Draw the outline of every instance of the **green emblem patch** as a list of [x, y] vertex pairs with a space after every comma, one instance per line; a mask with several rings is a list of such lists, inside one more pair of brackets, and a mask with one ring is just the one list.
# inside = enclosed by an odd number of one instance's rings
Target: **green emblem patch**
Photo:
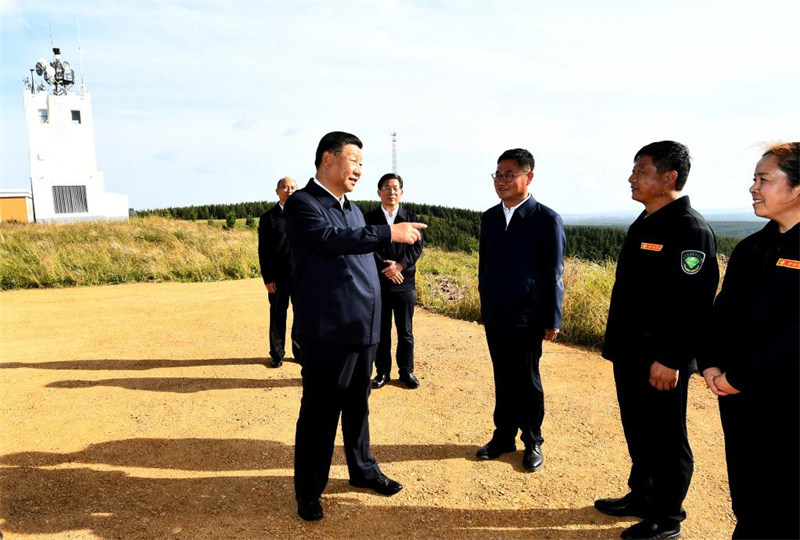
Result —
[[703, 264], [706, 257], [704, 252], [692, 250], [687, 250], [682, 252], [681, 257], [681, 264], [682, 270], [687, 274], [692, 275], [699, 272]]

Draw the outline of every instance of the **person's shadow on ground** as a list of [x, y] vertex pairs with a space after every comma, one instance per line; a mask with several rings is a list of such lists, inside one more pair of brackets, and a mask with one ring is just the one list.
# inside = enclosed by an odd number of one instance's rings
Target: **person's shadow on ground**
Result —
[[[610, 537], [618, 535], [621, 528], [615, 519], [600, 515], [592, 507], [555, 509], [525, 508], [511, 510], [443, 508], [439, 506], [368, 505], [347, 493], [364, 491], [351, 487], [346, 479], [331, 479], [323, 503], [327, 515], [320, 523], [308, 524], [297, 518], [292, 478], [284, 473], [293, 467], [293, 447], [279, 442], [243, 439], [130, 439], [92, 445], [79, 452], [65, 453], [20, 452], [0, 458], [0, 517], [5, 520], [3, 532], [22, 534], [57, 534], [85, 529], [102, 538], [307, 538], [311, 532], [322, 538], [461, 538], [468, 539], [597, 538], [599, 531]], [[468, 459], [475, 451], [471, 445], [390, 445], [373, 447], [381, 461]], [[343, 464], [341, 448], [336, 448], [334, 464]], [[115, 467], [133, 468], [133, 473], [105, 469]], [[225, 473], [248, 471], [247, 475]], [[577, 524], [578, 530], [564, 529]]]

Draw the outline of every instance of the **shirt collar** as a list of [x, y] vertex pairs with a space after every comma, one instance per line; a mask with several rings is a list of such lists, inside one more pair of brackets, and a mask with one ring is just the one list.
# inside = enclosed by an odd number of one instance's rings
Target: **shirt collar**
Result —
[[346, 197], [343, 195], [339, 198], [335, 195], [314, 176], [313, 181], [338, 201], [343, 211], [345, 207]]
[[501, 206], [503, 210], [506, 220], [507, 225], [509, 224], [512, 217], [514, 213], [518, 208], [524, 204], [531, 198], [531, 194], [529, 192], [525, 199], [516, 205], [508, 209], [501, 201]]
[[395, 213], [389, 213], [389, 212], [381, 203], [380, 207], [387, 219], [394, 221], [394, 220], [398, 214], [399, 209], [400, 207], [399, 205], [395, 207], [394, 212]]

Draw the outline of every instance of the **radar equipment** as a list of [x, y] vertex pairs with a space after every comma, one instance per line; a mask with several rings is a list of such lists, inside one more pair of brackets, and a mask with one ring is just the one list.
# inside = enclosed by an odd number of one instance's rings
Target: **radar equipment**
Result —
[[[72, 87], [75, 81], [75, 73], [68, 61], [61, 61], [61, 53], [59, 48], [53, 47], [54, 59], [49, 63], [43, 58], [38, 61], [32, 71], [32, 79], [34, 70], [36, 75], [43, 78], [46, 83], [52, 87], [52, 93], [55, 95], [66, 95], [70, 87]], [[40, 82], [37, 86], [31, 79], [31, 90], [35, 87], [39, 90], [44, 90], [45, 86]]]

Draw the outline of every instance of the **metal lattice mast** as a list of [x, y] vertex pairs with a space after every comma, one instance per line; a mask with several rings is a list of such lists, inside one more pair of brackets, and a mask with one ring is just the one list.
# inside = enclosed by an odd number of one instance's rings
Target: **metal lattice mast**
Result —
[[393, 131], [390, 135], [391, 135], [392, 139], [392, 170], [393, 174], [397, 174], [398, 169], [397, 168], [397, 150], [396, 146], [397, 140], [397, 133]]

